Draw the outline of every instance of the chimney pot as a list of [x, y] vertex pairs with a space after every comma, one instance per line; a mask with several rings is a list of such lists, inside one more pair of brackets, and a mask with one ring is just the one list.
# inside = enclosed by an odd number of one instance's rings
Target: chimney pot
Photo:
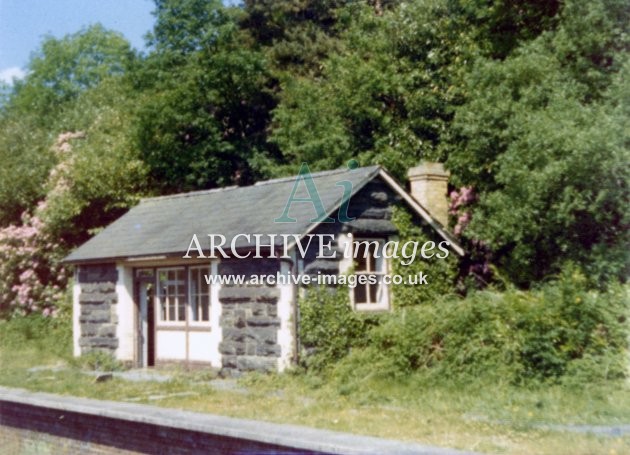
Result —
[[444, 167], [442, 163], [434, 162], [425, 162], [408, 170], [408, 176], [410, 183], [410, 193], [431, 215], [435, 219], [444, 226], [448, 226], [448, 204], [447, 197], [448, 181], [450, 174]]

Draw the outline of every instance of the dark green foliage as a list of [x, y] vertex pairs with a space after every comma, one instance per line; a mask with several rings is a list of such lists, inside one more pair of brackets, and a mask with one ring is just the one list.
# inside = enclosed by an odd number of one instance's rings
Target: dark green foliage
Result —
[[[355, 2], [344, 0], [244, 0], [243, 5], [245, 14], [241, 20], [240, 25], [251, 37], [256, 46], [264, 50], [276, 75], [281, 78], [292, 78], [298, 75], [314, 75], [321, 74], [324, 60], [340, 46], [340, 32], [347, 23], [343, 16], [344, 6]], [[397, 2], [385, 2], [389, 4]]]
[[[53, 147], [56, 162], [46, 182], [45, 209], [39, 211], [49, 233], [55, 238], [63, 238], [68, 246], [78, 245], [89, 238], [94, 229], [99, 229], [116, 219], [138, 200], [139, 194], [147, 190], [146, 179], [146, 167], [132, 141], [135, 104], [129, 85], [118, 77], [103, 81], [96, 87], [78, 96], [76, 100], [57, 120], [59, 134]], [[61, 145], [59, 141], [65, 131], [79, 131], [82, 135]]]
[[[409, 265], [404, 265], [400, 260], [392, 259], [392, 273], [400, 275], [404, 277], [422, 272], [427, 276], [427, 285], [406, 285], [392, 286], [391, 290], [393, 296], [395, 308], [399, 308], [432, 303], [444, 296], [455, 292], [459, 258], [452, 250], [447, 258], [443, 259], [435, 257], [426, 260], [420, 256]], [[430, 241], [438, 244], [442, 239], [432, 234], [432, 229], [419, 220], [414, 220], [405, 207], [401, 206], [395, 208], [392, 220], [398, 231], [400, 244], [404, 244], [409, 241], [415, 241], [421, 246]]]
[[[26, 78], [0, 93], [0, 226], [19, 223], [23, 211], [40, 217], [46, 230], [70, 249], [123, 212], [143, 193], [160, 194], [252, 182], [265, 177], [291, 174], [305, 160], [312, 170], [335, 169], [355, 157], [362, 165], [381, 163], [403, 182], [407, 169], [422, 160], [444, 160], [457, 187], [471, 187], [477, 196], [467, 207], [473, 218], [463, 231], [462, 243], [494, 263], [497, 277], [506, 277], [505, 283], [531, 289], [571, 261], [585, 271], [590, 286], [603, 288], [610, 279], [627, 279], [630, 214], [627, 120], [630, 116], [629, 9], [625, 0], [511, 2], [506, 0], [332, 1], [303, 0], [245, 1], [241, 7], [226, 7], [218, 0], [155, 0], [155, 25], [146, 55], [135, 55], [121, 35], [96, 25], [60, 39], [47, 37], [31, 60]], [[450, 260], [418, 261], [412, 267], [396, 266], [399, 274], [422, 270], [430, 275], [429, 287], [394, 289], [399, 308], [428, 302], [453, 291], [454, 265]], [[61, 134], [81, 131], [67, 153], [52, 149]], [[431, 234], [415, 228], [402, 216], [401, 235], [424, 240]]]
[[558, 0], [532, 0], [526, 1], [494, 0], [453, 1], [451, 7], [471, 25], [475, 38], [484, 49], [484, 53], [494, 58], [504, 58], [518, 45], [535, 38], [542, 33], [553, 29], [557, 23], [557, 16], [563, 3]]
[[586, 278], [577, 271], [567, 270], [558, 281], [545, 285], [539, 290], [526, 292], [510, 290], [502, 294], [489, 291], [475, 293], [463, 300], [447, 299], [436, 304], [405, 309], [393, 315], [370, 334], [372, 341], [370, 348], [374, 360], [388, 367], [381, 373], [399, 375], [419, 372], [434, 378], [443, 377], [464, 379], [486, 377], [505, 382], [522, 383], [531, 381], [560, 380], [570, 382], [572, 376], [578, 374], [592, 381], [624, 378], [629, 329], [627, 319], [629, 310], [627, 288], [616, 286], [605, 292], [588, 291]]
[[303, 359], [307, 366], [315, 370], [321, 370], [333, 364], [343, 358], [349, 353], [351, 348], [366, 346], [368, 333], [371, 326], [376, 324], [379, 316], [363, 315], [352, 310], [349, 300], [349, 293], [347, 288], [330, 289], [323, 287], [308, 289], [306, 297], [300, 300], [300, 317], [299, 321], [300, 331], [300, 345], [302, 349]]
[[33, 207], [37, 201], [45, 195], [44, 183], [54, 162], [53, 154], [49, 149], [48, 131], [38, 125], [39, 120], [33, 115], [24, 114], [7, 116], [0, 115], [0, 180], [0, 226], [6, 226], [12, 223], [18, 223], [23, 212]]
[[303, 348], [311, 354], [306, 357], [306, 367], [314, 371], [335, 371], [339, 374], [357, 376], [404, 377], [415, 373], [431, 381], [445, 378], [455, 381], [487, 379], [504, 383], [523, 384], [550, 381], [571, 384], [618, 379], [626, 376], [630, 308], [627, 287], [613, 285], [606, 291], [589, 291], [587, 279], [577, 269], [567, 268], [558, 279], [532, 291], [509, 290], [503, 293], [488, 291], [475, 292], [465, 299], [450, 297], [421, 305], [405, 306], [390, 314], [366, 315], [353, 312], [349, 306], [347, 289], [335, 293], [328, 289], [311, 292], [301, 303], [300, 324]]
[[[145, 90], [136, 127], [137, 143], [144, 161], [149, 165], [152, 186], [162, 193], [189, 191], [233, 184], [250, 184], [257, 175], [257, 160], [264, 160], [274, 149], [267, 145], [265, 132], [269, 119], [269, 114], [274, 102], [268, 90], [268, 75], [263, 55], [242, 45], [243, 36], [236, 26], [238, 15], [236, 11], [224, 9], [219, 2], [165, 2], [158, 2], [157, 19], [153, 40], [156, 50], [149, 58], [140, 78]], [[201, 25], [197, 22], [204, 17], [210, 18]]]
[[446, 4], [441, 2], [420, 2], [376, 15], [371, 7], [354, 5], [338, 12], [348, 23], [340, 37], [342, 45], [323, 64], [321, 74], [311, 78], [297, 77], [285, 80], [279, 107], [274, 111], [273, 140], [278, 144], [289, 164], [308, 161], [312, 168], [321, 169], [338, 167], [351, 157], [357, 157], [363, 165], [381, 163], [402, 180], [407, 168], [417, 164], [420, 159], [438, 159], [438, 144], [452, 115], [452, 106], [461, 103], [460, 76], [476, 51], [476, 46], [461, 29], [462, 24], [452, 17]]
[[190, 54], [216, 42], [218, 37], [217, 28], [229, 22], [228, 16], [220, 0], [154, 0], [156, 7], [153, 13], [156, 18], [153, 32], [148, 36], [148, 44], [154, 47], [159, 53], [170, 52], [180, 55]]
[[328, 56], [315, 76], [301, 75], [283, 79], [280, 103], [275, 110], [271, 139], [277, 143], [288, 167], [271, 165], [272, 172], [282, 174], [306, 160], [314, 170], [340, 167], [350, 158], [356, 158], [363, 164], [381, 163], [403, 181], [406, 169], [423, 159], [446, 160], [456, 186], [473, 186], [479, 196], [464, 243], [478, 246], [510, 281], [524, 287], [558, 271], [567, 260], [582, 265], [596, 286], [612, 275], [622, 278], [627, 270], [628, 216], [628, 162], [627, 116], [619, 111], [626, 88], [629, 13], [627, 3], [616, 0], [601, 0], [593, 2], [430, 2], [413, 2], [376, 16], [370, 6], [356, 4], [338, 9], [339, 23], [346, 25], [339, 33], [339, 44]]
[[[59, 39], [49, 37], [45, 38], [39, 50], [33, 54], [28, 65], [29, 72], [23, 80], [17, 82], [7, 97], [6, 103], [0, 107], [0, 159], [2, 166], [0, 173], [0, 226], [18, 221], [22, 212], [32, 210], [39, 200], [43, 199], [50, 189], [47, 185], [48, 175], [57, 160], [51, 149], [59, 133], [84, 129], [85, 123], [66, 121], [78, 104], [82, 109], [87, 109], [86, 103], [79, 100], [91, 90], [102, 91], [101, 84], [112, 86], [111, 80], [115, 80], [119, 92], [125, 89], [121, 76], [133, 66], [135, 57], [128, 43], [120, 34], [105, 29], [98, 24], [76, 33]], [[124, 140], [123, 131], [118, 129], [116, 141]], [[84, 110], [82, 119], [96, 119]]]
[[[495, 261], [514, 283], [526, 285], [558, 271], [567, 260], [583, 266], [594, 284], [600, 284], [612, 276], [623, 277], [627, 266], [629, 184], [627, 117], [622, 107], [628, 88], [627, 53], [618, 50], [628, 46], [628, 35], [622, 31], [630, 19], [630, 11], [623, 9], [614, 1], [568, 2], [563, 9], [556, 33], [542, 35], [537, 39], [518, 48], [504, 61], [479, 59], [474, 70], [467, 75], [469, 101], [457, 110], [447, 162], [458, 184], [473, 186], [480, 195], [467, 236], [481, 240], [495, 253]], [[578, 37], [577, 28], [590, 31]]]

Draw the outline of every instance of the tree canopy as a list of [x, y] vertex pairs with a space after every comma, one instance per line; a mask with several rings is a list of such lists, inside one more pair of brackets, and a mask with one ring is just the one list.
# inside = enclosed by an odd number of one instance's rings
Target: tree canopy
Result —
[[[443, 161], [452, 174], [453, 206], [450, 227], [476, 258], [491, 262], [497, 275], [525, 288], [545, 279], [570, 262], [586, 270], [595, 285], [627, 273], [629, 152], [629, 6], [625, 0], [510, 1], [494, 0], [244, 1], [241, 6], [226, 7], [218, 0], [155, 0], [155, 22], [143, 54], [136, 53], [121, 34], [95, 25], [59, 39], [47, 36], [31, 57], [25, 78], [0, 90], [0, 228], [37, 227], [43, 237], [57, 239], [53, 263], [60, 250], [72, 248], [127, 209], [138, 197], [248, 183], [259, 179], [294, 174], [303, 161], [314, 170], [340, 167], [353, 157], [363, 165], [382, 164], [403, 182], [407, 169], [423, 160]], [[9, 270], [0, 280], [14, 280], [17, 275]]]

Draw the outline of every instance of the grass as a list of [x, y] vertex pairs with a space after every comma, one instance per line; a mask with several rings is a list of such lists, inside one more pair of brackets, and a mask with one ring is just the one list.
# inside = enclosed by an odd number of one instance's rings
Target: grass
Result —
[[[482, 453], [537, 454], [621, 454], [630, 452], [630, 435], [611, 437], [572, 433], [541, 428], [539, 424], [630, 424], [630, 391], [626, 383], [592, 384], [581, 388], [556, 386], [516, 387], [505, 384], [472, 383], [458, 384], [451, 381], [430, 384], [415, 376], [397, 380], [385, 380], [369, 377], [349, 384], [336, 378], [328, 379], [300, 372], [280, 375], [251, 374], [239, 380], [237, 390], [216, 390], [208, 380], [212, 377], [209, 373], [169, 370], [174, 378], [167, 382], [132, 382], [116, 378], [107, 382], [97, 383], [82, 371], [82, 365], [71, 359], [67, 324], [42, 323], [37, 334], [14, 323], [0, 322], [0, 385], [54, 393], [102, 399], [139, 402], [168, 407], [284, 423], [290, 423], [477, 451]], [[52, 369], [28, 370], [32, 367], [45, 365]]]

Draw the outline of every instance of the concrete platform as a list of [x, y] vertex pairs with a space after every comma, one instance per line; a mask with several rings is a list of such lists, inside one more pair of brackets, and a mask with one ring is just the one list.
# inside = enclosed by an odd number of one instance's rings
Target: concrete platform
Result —
[[[411, 454], [460, 455], [468, 452], [413, 443], [357, 435], [288, 424], [279, 424], [131, 403], [99, 400], [64, 396], [0, 387], [0, 425], [33, 432], [58, 433], [60, 437], [82, 439], [82, 447], [90, 443], [89, 438], [95, 439], [95, 443], [107, 445], [111, 438], [104, 433], [118, 435], [112, 443], [118, 449], [138, 452], [183, 453], [207, 453], [215, 448], [217, 453], [317, 453], [344, 454]], [[167, 447], [159, 446], [166, 443], [174, 445]], [[80, 426], [80, 432], [73, 431]], [[185, 444], [190, 444], [189, 451]]]

